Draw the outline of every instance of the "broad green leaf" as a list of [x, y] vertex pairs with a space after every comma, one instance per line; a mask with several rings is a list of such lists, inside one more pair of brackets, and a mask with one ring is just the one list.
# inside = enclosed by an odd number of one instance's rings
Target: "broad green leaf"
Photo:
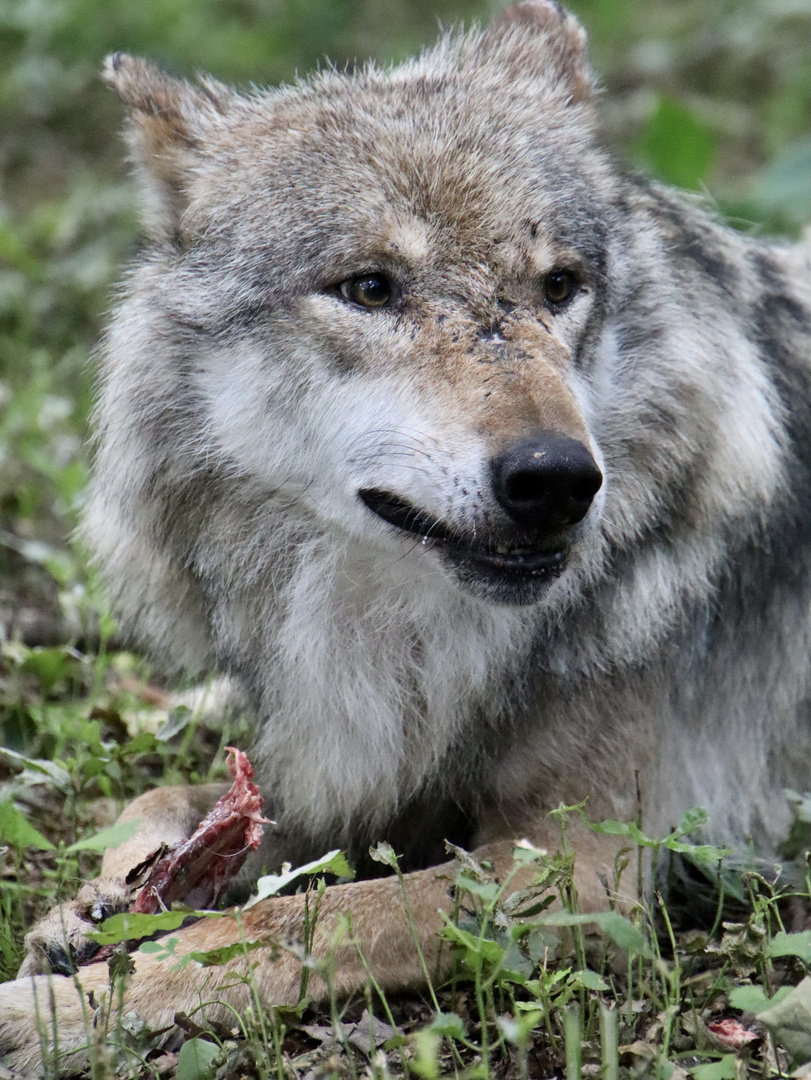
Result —
[[398, 858], [392, 846], [387, 842], [381, 841], [369, 850], [370, 857], [375, 861], [387, 866], [396, 871], [398, 867]]
[[145, 954], [152, 954], [162, 952], [173, 954], [175, 946], [178, 940], [177, 938], [169, 938], [158, 941], [149, 940], [145, 942], [140, 946], [138, 951]]
[[0, 754], [22, 764], [29, 775], [22, 773], [22, 779], [28, 782], [43, 782], [44, 778], [49, 778], [61, 791], [67, 791], [71, 786], [71, 777], [67, 770], [56, 762], [46, 759], [33, 759], [6, 747], [1, 747]]
[[411, 1063], [411, 1069], [425, 1080], [437, 1080], [440, 1074], [439, 1065], [439, 1054], [440, 1036], [431, 1029], [424, 1029], [416, 1032], [414, 1037], [415, 1051], [414, 1057]]
[[405, 1045], [407, 1040], [404, 1036], [398, 1034], [386, 1040], [382, 1044], [382, 1048], [388, 1052], [398, 1049]]
[[445, 916], [445, 926], [441, 937], [450, 941], [464, 949], [463, 960], [472, 971], [479, 971], [483, 964], [487, 963], [494, 967], [501, 965], [504, 961], [505, 951], [497, 942], [487, 938], [482, 939], [459, 927]]
[[767, 950], [768, 955], [772, 957], [793, 956], [798, 957], [806, 964], [811, 964], [811, 931], [808, 930], [794, 933], [777, 932], [769, 943]]
[[497, 1026], [508, 1041], [520, 1047], [526, 1047], [529, 1035], [540, 1022], [543, 1016], [543, 1011], [538, 1009], [537, 1006], [525, 1010], [521, 1008], [521, 1004], [516, 1004], [516, 1016], [503, 1016], [497, 1018]]
[[257, 883], [257, 894], [245, 904], [245, 909], [250, 908], [264, 898], [275, 895], [281, 890], [300, 877], [328, 873], [341, 877], [354, 877], [354, 872], [347, 861], [345, 856], [340, 850], [336, 849], [321, 858], [279, 875], [267, 875], [260, 878]]
[[[541, 998], [566, 981], [571, 973], [571, 968], [566, 967], [557, 970], [545, 969], [543, 972], [543, 978], [529, 981], [525, 984], [526, 989], [532, 993], [537, 997]], [[532, 1007], [538, 1007], [533, 1004]]]
[[503, 962], [504, 972], [512, 981], [517, 981], [523, 984], [533, 973], [535, 964], [531, 958], [522, 952], [515, 940], [511, 939], [506, 948]]
[[587, 925], [595, 925], [616, 944], [626, 952], [636, 955], [650, 956], [650, 951], [643, 935], [630, 921], [616, 912], [603, 912], [591, 914], [574, 914], [563, 911], [548, 913], [537, 921], [544, 926], [569, 927]]
[[582, 970], [575, 973], [572, 978], [573, 981], [586, 989], [595, 991], [604, 992], [610, 989], [608, 985], [598, 973], [588, 970]]
[[464, 1038], [466, 1033], [464, 1023], [458, 1014], [451, 1012], [449, 1013], [438, 1013], [432, 1021], [428, 1030], [440, 1035], [453, 1038], [460, 1039]]
[[0, 840], [17, 848], [35, 847], [41, 850], [55, 850], [55, 846], [44, 836], [29, 823], [27, 819], [10, 801], [0, 803]]
[[128, 840], [136, 833], [140, 825], [140, 818], [126, 822], [120, 822], [91, 836], [78, 841], [67, 848], [67, 852], [71, 853], [84, 850], [103, 851], [109, 848], [114, 848]]
[[[631, 828], [633, 827], [636, 835], [641, 835], [637, 826], [631, 822], [622, 822], [611, 819], [607, 819], [600, 822], [592, 822], [585, 820], [592, 831], [602, 834], [631, 838]], [[648, 838], [644, 838], [646, 843]]]
[[720, 862], [730, 853], [730, 849], [723, 849], [708, 845], [696, 845], [671, 837], [662, 841], [660, 846], [679, 854], [683, 854], [692, 862], [699, 866], [707, 867], [712, 870], [716, 870]]
[[[175, 936], [164, 937], [159, 940], [149, 940], [141, 944], [138, 951], [145, 954], [150, 954], [157, 955], [160, 960], [164, 960], [175, 957], [175, 952], [179, 939]], [[188, 955], [181, 958], [180, 965], [181, 966], [190, 959]]]
[[244, 956], [246, 952], [254, 951], [261, 948], [268, 947], [268, 942], [237, 942], [229, 946], [205, 951], [194, 951], [186, 955], [206, 967], [220, 966], [235, 958]]
[[62, 678], [67, 678], [76, 667], [76, 657], [62, 648], [36, 647], [30, 650], [26, 658], [21, 665], [21, 670], [36, 677], [46, 692], [52, 691]]
[[130, 739], [123, 745], [122, 750], [126, 757], [130, 758], [138, 754], [149, 753], [154, 751], [156, 744], [156, 736], [147, 731], [142, 731]]
[[167, 742], [184, 730], [188, 725], [192, 718], [193, 714], [191, 709], [187, 706], [183, 705], [179, 705], [172, 709], [163, 723], [159, 725], [156, 735], [156, 739], [160, 742]]
[[777, 1040], [793, 1059], [796, 1066], [811, 1060], [811, 977], [806, 976], [788, 995], [776, 1004], [771, 1004], [769, 1008], [757, 1014], [757, 1019], [766, 1024]]
[[672, 835], [675, 836], [684, 836], [693, 833], [707, 822], [708, 818], [708, 813], [702, 808], [696, 806], [685, 811]]
[[131, 941], [151, 936], [158, 932], [176, 929], [194, 912], [177, 910], [153, 914], [148, 914], [125, 912], [114, 915], [102, 922], [98, 930], [89, 932], [87, 936], [101, 945], [116, 944], [122, 941]]
[[529, 865], [535, 862], [542, 862], [547, 858], [549, 854], [547, 849], [537, 848], [524, 839], [514, 846], [512, 852], [512, 856], [516, 864], [521, 865]]
[[761, 986], [737, 986], [730, 991], [729, 998], [730, 1005], [737, 1010], [750, 1012], [756, 1015], [777, 1004], [785, 998], [793, 988], [789, 986], [781, 987], [772, 998], [768, 998]]
[[696, 1066], [690, 1070], [695, 1080], [735, 1080], [736, 1074], [736, 1059], [735, 1054], [728, 1054], [721, 1057], [719, 1061]]
[[[526, 906], [521, 906], [524, 899], [513, 894], [508, 899], [509, 908], [505, 907], [511, 917], [516, 919], [529, 920], [546, 910], [556, 902], [556, 897], [551, 892]], [[511, 933], [518, 937], [523, 936], [532, 931], [532, 927], [525, 924], [519, 924], [511, 927]], [[520, 901], [513, 906], [513, 899]]]
[[456, 885], [461, 889], [473, 895], [477, 896], [487, 904], [493, 903], [498, 896], [501, 887], [495, 882], [482, 882], [476, 881], [462, 873], [456, 878]]
[[675, 830], [667, 836], [659, 840], [646, 836], [635, 822], [621, 822], [609, 819], [596, 824], [584, 819], [591, 830], [601, 834], [623, 837], [637, 846], [654, 849], [663, 848], [683, 855], [700, 867], [705, 869], [715, 877], [719, 864], [730, 851], [708, 845], [698, 845], [687, 842], [681, 838], [700, 828], [707, 821], [707, 814], [703, 809], [696, 807], [685, 812]]
[[597, 823], [591, 822], [584, 818], [585, 822], [592, 831], [602, 834], [623, 837], [627, 839], [632, 843], [641, 847], [654, 848], [659, 846], [661, 842], [651, 838], [644, 834], [635, 822], [621, 822], [610, 819]]
[[209, 1040], [197, 1037], [187, 1040], [181, 1047], [178, 1057], [176, 1080], [212, 1080], [215, 1070], [213, 1064], [220, 1052], [220, 1047]]

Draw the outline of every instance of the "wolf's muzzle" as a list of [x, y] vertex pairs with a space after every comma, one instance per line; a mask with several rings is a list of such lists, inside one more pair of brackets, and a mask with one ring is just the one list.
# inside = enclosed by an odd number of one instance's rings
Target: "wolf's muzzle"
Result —
[[500, 506], [515, 523], [534, 532], [553, 532], [576, 524], [585, 517], [603, 480], [602, 474], [588, 449], [580, 441], [555, 433], [542, 431], [535, 436], [514, 444], [504, 453], [490, 463], [493, 493]]
[[381, 489], [362, 489], [357, 494], [368, 509], [388, 524], [422, 539], [422, 543], [452, 566], [460, 582], [485, 597], [508, 603], [533, 603], [539, 599], [547, 585], [566, 569], [571, 543], [566, 531], [585, 517], [604, 478], [587, 448], [577, 440], [551, 432], [541, 432], [514, 444], [490, 463], [492, 493], [505, 515], [502, 521], [491, 520], [486, 528], [470, 531], [459, 530], [450, 520], [438, 518], [392, 492]]

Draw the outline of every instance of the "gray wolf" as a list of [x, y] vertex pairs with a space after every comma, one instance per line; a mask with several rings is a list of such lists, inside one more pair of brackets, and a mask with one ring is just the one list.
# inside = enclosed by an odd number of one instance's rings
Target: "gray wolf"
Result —
[[[643, 818], [649, 833], [664, 832], [695, 804], [709, 810], [708, 838], [772, 853], [790, 825], [784, 787], [807, 787], [811, 688], [811, 272], [803, 252], [725, 229], [698, 203], [620, 170], [598, 144], [582, 29], [551, 0], [513, 4], [485, 30], [444, 36], [433, 50], [390, 71], [324, 72], [295, 86], [243, 95], [215, 82], [177, 82], [135, 58], [113, 56], [105, 76], [129, 108], [131, 152], [143, 181], [146, 248], [131, 271], [103, 348], [96, 465], [84, 530], [129, 631], [188, 674], [222, 671], [239, 685], [257, 714], [254, 759], [276, 828], [262, 857], [269, 866], [343, 846], [361, 861], [368, 844], [385, 837], [403, 854], [413, 909], [428, 960], [437, 958], [438, 909], [449, 908], [448, 879], [436, 870], [447, 837], [503, 865], [515, 837], [553, 848], [559, 838], [548, 811], [588, 798], [591, 818]], [[376, 879], [327, 889], [316, 952], [344, 909], [383, 988], [419, 982], [420, 972], [394, 879]], [[211, 1016], [248, 1000], [224, 969], [181, 969], [138, 954], [125, 1005], [156, 1029], [204, 995]], [[1, 988], [0, 1023], [14, 1062], [29, 1067], [38, 1054], [34, 997], [55, 1003], [63, 1052], [85, 1043], [82, 1003], [70, 977], [39, 974]], [[616, 845], [585, 830], [573, 832], [581, 907], [604, 908]], [[139, 804], [140, 850], [197, 822], [184, 792], [162, 790]], [[259, 941], [302, 932], [301, 897], [265, 900], [245, 915], [245, 934]], [[265, 1006], [297, 999], [298, 961], [266, 949], [252, 953]], [[223, 944], [239, 933], [228, 919], [184, 929], [180, 951]], [[350, 993], [365, 981], [357, 956], [347, 947], [336, 968], [339, 993]], [[103, 873], [119, 880], [134, 848], [111, 854]], [[107, 984], [105, 964], [83, 969], [86, 990]]]

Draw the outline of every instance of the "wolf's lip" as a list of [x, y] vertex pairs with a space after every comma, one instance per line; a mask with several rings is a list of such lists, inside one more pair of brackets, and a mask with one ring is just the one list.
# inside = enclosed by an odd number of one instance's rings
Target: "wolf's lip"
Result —
[[540, 574], [560, 572], [564, 567], [568, 554], [568, 547], [558, 541], [554, 547], [535, 547], [527, 544], [511, 545], [500, 542], [487, 546], [477, 541], [454, 533], [433, 516], [391, 493], [378, 489], [361, 489], [358, 496], [370, 510], [389, 524], [422, 538], [424, 543], [440, 544], [449, 549], [449, 553], [469, 560], [486, 570], [523, 574]]

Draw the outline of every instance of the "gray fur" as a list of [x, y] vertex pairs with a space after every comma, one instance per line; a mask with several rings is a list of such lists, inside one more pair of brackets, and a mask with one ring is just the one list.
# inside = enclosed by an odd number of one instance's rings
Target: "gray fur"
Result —
[[[83, 529], [130, 633], [191, 675], [219, 669], [245, 686], [257, 713], [256, 762], [283, 831], [278, 855], [293, 858], [340, 843], [361, 847], [407, 823], [400, 845], [427, 852], [451, 828], [443, 807], [460, 809], [474, 841], [521, 828], [540, 812], [590, 795], [592, 816], [632, 817], [640, 786], [647, 829], [666, 830], [693, 804], [709, 809], [712, 837], [771, 850], [789, 827], [784, 786], [807, 787], [811, 637], [809, 610], [811, 273], [802, 253], [727, 230], [698, 202], [625, 175], [598, 146], [580, 27], [550, 4], [522, 4], [486, 31], [444, 37], [435, 48], [391, 71], [324, 72], [294, 86], [242, 96], [210, 82], [198, 90], [125, 57], [113, 58], [107, 76], [131, 108], [131, 144], [145, 182], [148, 246], [132, 269], [103, 347], [96, 466]], [[486, 464], [505, 439], [547, 419], [557, 400], [576, 403], [584, 436], [605, 477], [587, 519], [574, 528], [567, 570], [527, 604], [508, 604], [456, 576], [431, 544], [395, 531], [370, 513], [356, 495], [362, 487], [393, 490], [463, 534], [495, 535], [501, 527]], [[396, 278], [404, 296], [397, 312], [357, 310], [329, 291], [338, 281], [375, 268]], [[568, 308], [552, 312], [539, 292], [539, 280], [563, 259], [581, 266], [585, 284]], [[521, 343], [543, 332], [539, 353], [561, 389], [546, 398], [535, 381], [536, 352]]]

